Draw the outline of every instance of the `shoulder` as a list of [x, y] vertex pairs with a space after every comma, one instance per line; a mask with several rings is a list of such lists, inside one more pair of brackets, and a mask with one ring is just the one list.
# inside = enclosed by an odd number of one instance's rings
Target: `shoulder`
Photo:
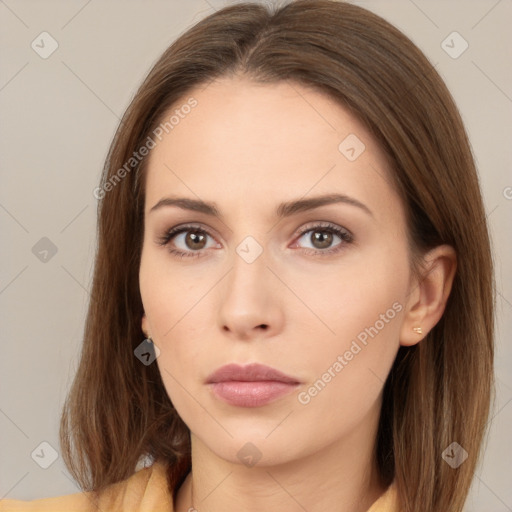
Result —
[[386, 491], [373, 504], [367, 512], [399, 512], [398, 499], [398, 494], [395, 482], [393, 481]]
[[100, 511], [119, 512], [138, 512], [144, 510], [172, 512], [173, 508], [172, 496], [168, 488], [166, 476], [166, 466], [159, 462], [155, 462], [152, 466], [142, 469], [123, 481], [111, 485], [104, 489], [96, 499], [92, 492], [83, 492], [55, 497], [38, 499], [30, 501], [12, 500], [5, 499], [0, 501], [0, 512], [96, 512]]

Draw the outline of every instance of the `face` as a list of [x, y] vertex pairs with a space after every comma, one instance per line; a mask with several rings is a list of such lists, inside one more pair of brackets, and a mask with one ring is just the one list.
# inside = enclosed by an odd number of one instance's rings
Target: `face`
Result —
[[[198, 102], [150, 151], [146, 176], [144, 241], [140, 269], [140, 288], [145, 314], [141, 324], [161, 352], [156, 361], [170, 399], [198, 442], [225, 460], [240, 463], [245, 452], [256, 452], [262, 465], [291, 461], [350, 441], [358, 432], [370, 435], [379, 415], [383, 386], [399, 347], [399, 334], [411, 281], [404, 209], [392, 185], [386, 159], [364, 127], [342, 107], [320, 93], [294, 83], [258, 84], [239, 78], [226, 78], [191, 92], [174, 110], [192, 97]], [[261, 363], [290, 377], [289, 382], [266, 372], [218, 375], [217, 384], [209, 383], [212, 373], [227, 364], [245, 365]], [[191, 209], [204, 201], [216, 211], [205, 207]], [[178, 205], [169, 199], [191, 199]]]

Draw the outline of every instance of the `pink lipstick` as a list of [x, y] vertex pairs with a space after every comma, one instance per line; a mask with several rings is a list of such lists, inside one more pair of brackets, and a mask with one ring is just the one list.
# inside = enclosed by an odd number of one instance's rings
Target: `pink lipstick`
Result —
[[216, 397], [232, 405], [240, 407], [257, 407], [265, 405], [293, 391], [300, 384], [299, 380], [267, 366], [255, 363], [244, 366], [230, 364], [223, 366], [209, 376], [206, 382]]

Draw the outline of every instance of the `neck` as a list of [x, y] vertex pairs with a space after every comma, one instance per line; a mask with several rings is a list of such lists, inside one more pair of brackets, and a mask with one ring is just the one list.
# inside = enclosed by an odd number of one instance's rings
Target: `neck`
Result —
[[376, 436], [377, 422], [368, 422], [365, 426], [361, 425], [353, 430], [350, 435], [324, 447], [312, 454], [280, 464], [248, 467], [220, 458], [192, 434], [192, 469], [178, 492], [175, 507], [176, 512], [219, 512], [227, 510], [243, 510], [249, 512], [265, 510], [279, 510], [283, 512], [318, 512], [328, 510], [340, 512], [366, 512], [372, 504], [385, 490], [380, 480], [374, 459], [374, 440]]

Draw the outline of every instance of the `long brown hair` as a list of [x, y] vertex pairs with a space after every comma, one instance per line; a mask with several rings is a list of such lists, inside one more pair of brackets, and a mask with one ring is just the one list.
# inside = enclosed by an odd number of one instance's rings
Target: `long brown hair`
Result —
[[[98, 244], [91, 295], [79, 367], [62, 414], [60, 438], [65, 464], [84, 490], [98, 491], [131, 475], [143, 455], [166, 462], [170, 470], [169, 484], [175, 489], [190, 469], [190, 436], [166, 393], [156, 363], [145, 367], [134, 355], [134, 350], [144, 338], [141, 328], [142, 307], [138, 278], [144, 222], [144, 158], [139, 162], [129, 160], [148, 140], [172, 107], [185, 100], [192, 89], [220, 77], [240, 73], [258, 82], [270, 84], [285, 80], [309, 86], [332, 97], [365, 124], [388, 157], [393, 170], [393, 179], [406, 208], [410, 242], [416, 254], [440, 244], [450, 244], [459, 256], [452, 290], [443, 318], [419, 345], [401, 348], [385, 385], [376, 452], [379, 471], [384, 482], [396, 481], [402, 510], [430, 512], [461, 511], [481, 452], [493, 390], [494, 283], [489, 237], [474, 161], [460, 115], [442, 79], [420, 50], [402, 33], [380, 17], [360, 7], [333, 0], [299, 0], [270, 9], [260, 4], [244, 3], [229, 6], [203, 19], [175, 41], [154, 65], [129, 106], [116, 133], [106, 161], [98, 196]], [[468, 459], [455, 470], [442, 459], [442, 452], [454, 441], [468, 452]]]

